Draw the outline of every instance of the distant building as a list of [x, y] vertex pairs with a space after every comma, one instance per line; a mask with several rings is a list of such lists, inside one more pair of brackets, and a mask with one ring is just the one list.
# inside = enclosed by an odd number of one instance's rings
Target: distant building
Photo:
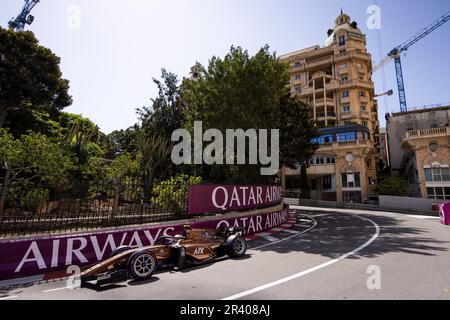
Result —
[[[280, 60], [290, 65], [290, 85], [293, 95], [299, 95], [311, 108], [311, 119], [314, 119], [322, 134], [316, 141], [320, 146], [315, 155], [309, 160], [310, 166], [307, 170], [308, 183], [312, 188], [312, 198], [319, 200], [326, 200], [342, 202], [361, 202], [368, 198], [376, 182], [376, 166], [380, 151], [380, 137], [377, 104], [374, 98], [374, 85], [371, 79], [372, 67], [372, 59], [366, 48], [366, 37], [348, 15], [340, 14], [335, 21], [334, 29], [330, 29], [324, 47], [315, 46], [281, 56]], [[300, 170], [292, 170], [284, 168], [282, 172], [282, 182], [285, 189], [298, 189], [300, 185]]]
[[383, 167], [387, 167], [390, 165], [389, 162], [389, 157], [387, 133], [386, 128], [381, 128], [380, 135], [380, 159], [383, 163]]
[[447, 107], [427, 108], [407, 112], [395, 113], [388, 117], [387, 127], [390, 161], [393, 175], [401, 176], [408, 180], [411, 185], [415, 190], [416, 195], [424, 198], [450, 200], [450, 174], [449, 170], [450, 162], [450, 106]]

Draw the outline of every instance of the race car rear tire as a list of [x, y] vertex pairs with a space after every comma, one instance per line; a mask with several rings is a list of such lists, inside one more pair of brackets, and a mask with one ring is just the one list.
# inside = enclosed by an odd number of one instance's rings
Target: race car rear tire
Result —
[[127, 246], [120, 246], [118, 247], [114, 250], [112, 252], [110, 256], [110, 257], [114, 257], [115, 256], [131, 249], [131, 247]]
[[148, 251], [138, 251], [131, 255], [129, 259], [127, 264], [129, 275], [135, 280], [145, 280], [150, 278], [157, 269], [157, 258], [152, 252]]
[[247, 241], [242, 236], [238, 235], [232, 235], [234, 236], [230, 236], [227, 240], [227, 253], [229, 257], [234, 258], [239, 258], [245, 255], [247, 248]]

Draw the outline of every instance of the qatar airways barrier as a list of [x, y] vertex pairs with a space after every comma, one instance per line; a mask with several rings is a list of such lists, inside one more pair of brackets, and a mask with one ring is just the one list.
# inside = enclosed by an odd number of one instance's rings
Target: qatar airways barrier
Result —
[[[183, 225], [178, 222], [178, 224], [159, 226], [136, 227], [127, 229], [60, 236], [34, 238], [19, 240], [0, 240], [0, 281], [5, 280], [45, 274], [60, 271], [65, 271], [70, 265], [86, 266], [108, 258], [115, 248], [122, 245], [135, 246], [143, 246], [152, 245], [161, 236], [168, 235], [181, 234]], [[242, 227], [246, 235], [254, 234], [283, 224], [288, 222], [289, 210], [286, 208], [280, 211], [269, 213], [240, 215], [221, 219], [191, 222], [192, 228], [216, 228], [222, 226], [235, 226]]]
[[234, 211], [255, 208], [259, 208], [276, 204], [282, 203], [281, 186], [269, 185], [194, 185], [189, 187], [188, 198], [188, 211], [190, 215], [208, 213], [216, 213]]

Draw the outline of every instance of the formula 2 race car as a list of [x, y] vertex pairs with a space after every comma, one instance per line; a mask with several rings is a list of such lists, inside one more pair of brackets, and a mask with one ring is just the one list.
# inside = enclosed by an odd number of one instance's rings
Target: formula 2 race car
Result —
[[194, 265], [208, 262], [227, 255], [232, 258], [238, 258], [245, 255], [247, 248], [247, 243], [245, 239], [242, 235], [242, 230], [234, 227], [222, 227], [216, 230], [204, 229], [193, 229], [188, 225], [184, 225], [184, 235], [166, 236], [161, 237], [156, 240], [154, 245], [138, 248], [133, 248], [126, 246], [122, 246], [115, 249], [112, 253], [110, 258], [89, 268], [80, 274], [82, 286], [101, 286], [124, 280], [131, 278], [135, 280], [145, 280], [150, 278], [158, 268], [173, 268], [178, 271], [188, 265]]

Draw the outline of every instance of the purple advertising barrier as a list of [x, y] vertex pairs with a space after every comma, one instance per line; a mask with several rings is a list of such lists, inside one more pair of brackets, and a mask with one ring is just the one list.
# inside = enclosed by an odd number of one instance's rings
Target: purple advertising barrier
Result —
[[448, 204], [440, 204], [440, 208], [439, 212], [440, 212], [441, 223], [445, 225], [450, 225], [450, 203], [446, 203]]
[[188, 212], [190, 215], [207, 213], [215, 213], [235, 211], [246, 209], [269, 206], [274, 204], [281, 203], [282, 199], [281, 192], [281, 186], [267, 185], [193, 185], [189, 187], [188, 198]]
[[[48, 237], [40, 237], [17, 240], [6, 240], [0, 241], [0, 281], [46, 274], [67, 270], [67, 266], [76, 265], [81, 267], [93, 264], [108, 258], [113, 250], [120, 245], [137, 246], [143, 246], [152, 245], [160, 236], [167, 235], [181, 234], [183, 225], [179, 224], [161, 226], [139, 227], [127, 229]], [[246, 235], [258, 233], [286, 223], [289, 216], [288, 208], [270, 213], [237, 216], [212, 220], [191, 222], [192, 228], [216, 228], [222, 226], [235, 226], [242, 227]]]

